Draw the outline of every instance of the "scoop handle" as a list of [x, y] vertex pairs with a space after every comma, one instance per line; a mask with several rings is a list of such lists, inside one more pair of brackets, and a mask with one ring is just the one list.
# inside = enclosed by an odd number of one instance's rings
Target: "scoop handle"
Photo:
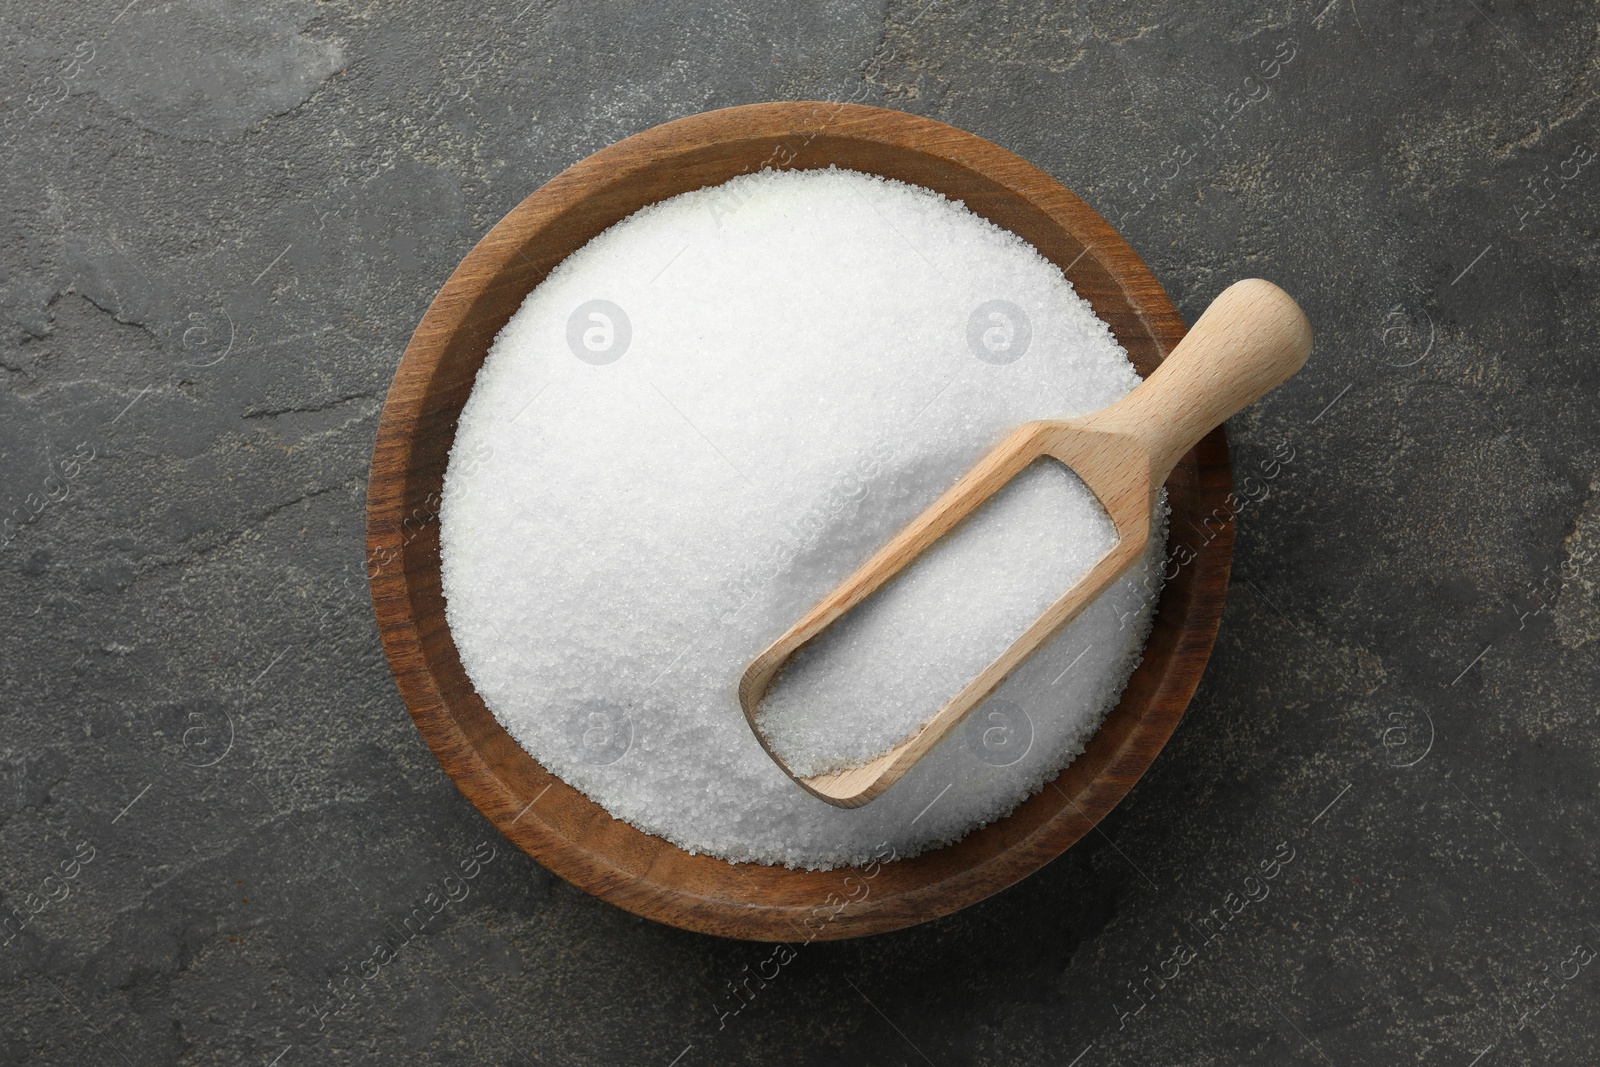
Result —
[[1309, 322], [1295, 301], [1274, 284], [1260, 279], [1245, 279], [1231, 285], [1215, 298], [1183, 339], [1149, 377], [1123, 399], [1079, 421], [1084, 427], [1128, 434], [1143, 440], [1150, 458], [1152, 485], [1162, 484], [1177, 461], [1214, 428], [1288, 379], [1304, 365], [1313, 344]]

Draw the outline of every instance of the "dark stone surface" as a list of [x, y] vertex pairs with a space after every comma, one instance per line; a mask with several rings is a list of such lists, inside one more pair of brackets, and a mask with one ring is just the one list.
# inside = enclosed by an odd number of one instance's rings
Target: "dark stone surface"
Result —
[[[1600, 919], [1595, 900], [1600, 662], [1600, 398], [1595, 221], [1599, 60], [1592, 4], [1155, 3], [625, 4], [13, 0], [4, 11], [0, 260], [3, 682], [0, 711], [0, 888], [6, 909], [43, 906], [0, 950], [0, 1063], [1071, 1064], [1572, 1064], [1591, 1061], [1600, 1012]], [[454, 790], [417, 737], [382, 663], [361, 578], [364, 476], [378, 409], [400, 349], [438, 285], [477, 236], [537, 185], [589, 151], [658, 122], [713, 107], [777, 98], [849, 98], [866, 81], [868, 101], [932, 116], [1000, 142], [1059, 177], [1121, 228], [1191, 319], [1229, 279], [1263, 273], [1302, 298], [1320, 342], [1307, 372], [1231, 425], [1239, 475], [1253, 474], [1226, 616], [1209, 672], [1174, 743], [1095, 835], [1019, 887], [955, 916], [889, 937], [810, 947], [721, 1030], [727, 983], [768, 950], [649, 925], [573, 890], [506, 845]], [[500, 846], [456, 901], [381, 966], [364, 962], [482, 841]], [[1269, 883], [1246, 882], [1283, 842], [1294, 858]]]

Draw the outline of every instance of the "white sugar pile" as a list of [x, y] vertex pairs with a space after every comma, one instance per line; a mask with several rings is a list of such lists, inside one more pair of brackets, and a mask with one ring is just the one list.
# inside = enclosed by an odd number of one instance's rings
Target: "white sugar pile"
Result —
[[[1020, 239], [927, 190], [842, 170], [758, 173], [649, 207], [611, 228], [569, 258], [532, 292], [495, 342], [461, 417], [441, 504], [442, 569], [449, 624], [469, 677], [494, 714], [533, 756], [619, 818], [689, 849], [728, 858], [816, 868], [863, 862], [887, 844], [903, 857], [946, 843], [1012, 810], [1077, 754], [1121, 692], [1143, 646], [1163, 538], [1154, 539], [1145, 560], [1024, 665], [951, 736], [895, 786], [864, 809], [838, 810], [801, 791], [759, 746], [738, 704], [735, 685], [749, 660], [933, 500], [1009, 430], [1027, 419], [1077, 416], [1115, 401], [1138, 382], [1125, 354], [1056, 268]], [[1098, 508], [1070, 478], [1043, 469], [995, 504], [983, 536], [1058, 594], [1094, 555]], [[997, 620], [982, 580], [960, 576], [911, 622], [919, 655], [957, 675], [981, 655], [972, 633]], [[880, 678], [923, 683], [909, 664], [885, 655]]]
[[804, 777], [860, 766], [902, 741], [1003, 652], [1058, 597], [1072, 586], [1116, 541], [1114, 525], [1093, 495], [1071, 471], [1052, 459], [1035, 462], [886, 585], [790, 658], [758, 709], [757, 720], [770, 745], [794, 773]]

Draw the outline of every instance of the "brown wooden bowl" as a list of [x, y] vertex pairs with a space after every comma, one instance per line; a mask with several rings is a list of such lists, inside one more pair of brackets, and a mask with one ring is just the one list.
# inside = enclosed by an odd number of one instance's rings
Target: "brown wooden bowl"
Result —
[[902, 928], [954, 912], [1023, 879], [1074, 844], [1124, 796], [1168, 740], [1197, 685], [1217, 633], [1231, 562], [1230, 474], [1224, 433], [1219, 427], [1179, 464], [1167, 485], [1172, 516], [1167, 580], [1146, 650], [1120, 701], [1081, 754], [1049, 785], [1008, 815], [948, 847], [862, 871], [810, 872], [696, 856], [617, 819], [541, 766], [502, 728], [472, 687], [447, 626], [441, 588], [437, 515], [441, 484], [459, 416], [492, 341], [527, 294], [563, 259], [602, 231], [645, 205], [765, 167], [816, 168], [834, 164], [931, 188], [1021, 236], [1062, 269], [1147, 376], [1183, 335], [1186, 327], [1145, 264], [1101, 217], [1043, 171], [983, 139], [932, 120], [871, 107], [824, 103], [768, 103], [698, 114], [631, 136], [570, 167], [515, 207], [467, 255], [439, 292], [410, 341], [393, 380], [377, 433], [369, 483], [368, 569], [380, 635], [400, 691], [424, 739], [463, 794], [511, 840], [552, 871], [597, 897], [644, 917], [704, 934], [774, 941], [847, 938]]

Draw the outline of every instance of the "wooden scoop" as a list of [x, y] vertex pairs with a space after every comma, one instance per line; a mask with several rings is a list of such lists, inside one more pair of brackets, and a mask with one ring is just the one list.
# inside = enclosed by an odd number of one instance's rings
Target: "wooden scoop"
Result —
[[[770, 756], [807, 791], [835, 806], [851, 808], [867, 804], [904, 775], [1022, 663], [1103, 592], [1145, 551], [1155, 497], [1178, 460], [1218, 424], [1288, 379], [1302, 367], [1313, 344], [1308, 321], [1293, 299], [1268, 281], [1253, 279], [1237, 282], [1221, 293], [1153, 374], [1118, 402], [1077, 420], [1028, 422], [1011, 433], [934, 503], [751, 662], [739, 683], [739, 698], [748, 721]], [[766, 742], [755, 719], [755, 711], [787, 658], [890, 579], [1037, 458], [1049, 456], [1071, 468], [1100, 501], [1116, 527], [1118, 542], [1089, 572], [1034, 621], [1012, 645], [906, 739], [862, 767], [807, 778], [795, 776]]]

